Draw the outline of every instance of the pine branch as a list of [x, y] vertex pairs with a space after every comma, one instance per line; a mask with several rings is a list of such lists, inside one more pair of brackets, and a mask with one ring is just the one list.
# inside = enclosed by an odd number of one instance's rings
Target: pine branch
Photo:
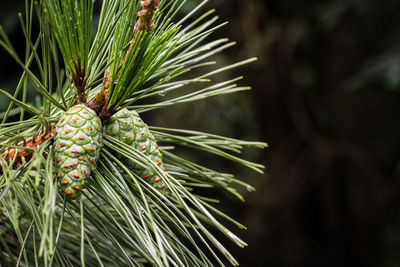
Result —
[[86, 84], [88, 76], [91, 71], [89, 63], [89, 54], [91, 38], [93, 14], [93, 0], [67, 0], [63, 1], [43, 0], [44, 11], [49, 21], [58, 43], [66, 65], [70, 72], [73, 83], [77, 91], [79, 103], [86, 103]]
[[123, 66], [127, 58], [131, 60], [131, 51], [133, 50], [146, 49], [146, 46], [143, 47], [144, 42], [142, 42], [143, 35], [146, 36], [144, 33], [148, 32], [152, 28], [154, 27], [153, 21], [153, 17], [160, 4], [160, 0], [148, 0], [139, 2], [143, 10], [137, 12], [138, 19], [133, 30], [133, 37], [130, 43], [129, 47], [125, 53], [125, 55], [119, 64], [117, 73], [110, 73], [110, 69], [107, 69], [104, 76], [102, 87], [93, 99], [93, 100], [89, 102], [88, 106], [96, 111], [96, 112], [102, 120], [107, 120], [115, 111], [117, 107], [113, 106], [109, 107], [110, 98], [112, 98], [112, 93], [110, 96], [110, 88], [112, 85], [117, 83], [120, 78], [121, 72], [123, 72]]
[[[26, 0], [26, 17], [20, 16], [21, 24], [26, 41], [26, 56], [21, 60], [4, 31], [0, 29], [0, 44], [24, 69], [13, 94], [0, 91], [10, 102], [7, 112], [1, 113], [0, 136], [0, 224], [5, 227], [5, 237], [0, 233], [2, 256], [6, 265], [73, 266], [78, 265], [99, 266], [207, 266], [224, 265], [226, 261], [237, 266], [237, 262], [211, 230], [215, 229], [241, 247], [246, 246], [224, 223], [243, 229], [243, 225], [217, 209], [215, 205], [220, 199], [211, 199], [199, 194], [198, 188], [205, 190], [212, 188], [227, 192], [243, 201], [239, 188], [254, 191], [253, 187], [231, 174], [208, 168], [178, 155], [174, 149], [176, 145], [217, 155], [262, 173], [263, 166], [243, 159], [239, 153], [246, 147], [265, 148], [265, 143], [239, 140], [192, 130], [150, 127], [154, 136], [144, 127], [149, 149], [130, 145], [112, 136], [105, 136], [104, 146], [99, 150], [100, 155], [88, 181], [89, 185], [75, 202], [67, 199], [60, 182], [55, 178], [60, 175], [56, 148], [51, 145], [57, 137], [51, 137], [55, 124], [59, 125], [64, 112], [80, 102], [86, 103], [102, 117], [104, 125], [110, 116], [125, 107], [142, 112], [248, 89], [240, 84], [242, 77], [218, 82], [212, 81], [215, 75], [251, 62], [254, 58], [218, 68], [212, 67], [215, 63], [212, 57], [235, 44], [227, 39], [207, 41], [211, 34], [227, 23], [215, 24], [218, 18], [212, 16], [214, 9], [195, 18], [196, 14], [207, 1], [203, 2], [174, 24], [174, 19], [186, 1], [174, 0], [162, 2], [158, 1], [103, 0], [98, 27], [93, 30], [94, 37], [91, 41], [93, 5], [91, 0], [68, 1], [46, 0], [38, 3]], [[149, 171], [166, 185], [166, 194], [138, 170]], [[32, 85], [39, 93], [36, 104], [30, 103], [26, 96]], [[32, 24], [35, 17], [41, 27], [38, 36], [32, 36]], [[161, 152], [164, 165], [160, 165], [160, 156], [155, 160], [151, 151]], [[203, 71], [205, 67], [214, 69], [194, 76], [192, 69]], [[20, 115], [19, 121], [7, 122], [12, 114]], [[175, 97], [154, 98], [174, 91]], [[76, 141], [84, 141], [87, 136], [75, 135]], [[189, 90], [193, 84], [203, 85], [197, 90]], [[24, 112], [32, 114], [32, 118], [24, 119]]]

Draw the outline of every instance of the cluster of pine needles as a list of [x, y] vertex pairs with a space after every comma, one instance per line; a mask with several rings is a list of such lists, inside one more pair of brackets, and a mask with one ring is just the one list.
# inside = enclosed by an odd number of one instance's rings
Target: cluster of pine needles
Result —
[[[7, 266], [207, 266], [224, 265], [223, 255], [233, 266], [239, 264], [210, 231], [218, 230], [239, 246], [244, 247], [245, 243], [222, 224], [228, 222], [242, 229], [245, 227], [214, 207], [217, 201], [196, 194], [196, 188], [211, 188], [225, 191], [243, 201], [237, 187], [252, 189], [249, 185], [229, 174], [202, 166], [180, 156], [175, 151], [175, 147], [185, 147], [217, 155], [262, 173], [263, 166], [238, 157], [244, 147], [265, 148], [265, 143], [244, 141], [192, 130], [166, 128], [149, 126], [162, 151], [166, 172], [161, 172], [148, 157], [110, 136], [105, 137], [97, 167], [92, 173], [91, 182], [78, 199], [71, 201], [59, 190], [55, 172], [52, 129], [64, 112], [77, 103], [92, 103], [97, 113], [106, 118], [124, 107], [140, 113], [249, 89], [236, 84], [242, 77], [220, 82], [213, 82], [213, 78], [225, 71], [252, 62], [255, 58], [244, 60], [196, 76], [190, 71], [196, 69], [196, 73], [213, 65], [212, 56], [235, 44], [227, 39], [208, 40], [211, 34], [227, 23], [218, 23], [213, 9], [201, 14], [205, 1], [183, 16], [180, 11], [186, 0], [155, 1], [158, 8], [148, 18], [148, 26], [142, 18], [144, 7], [154, 1], [104, 0], [99, 3], [91, 0], [25, 0], [25, 13], [18, 16], [26, 42], [24, 58], [18, 55], [4, 29], [0, 27], [0, 45], [22, 67], [22, 73], [13, 94], [0, 89], [0, 95], [11, 101], [6, 111], [0, 114], [0, 266]], [[162, 194], [127, 167], [118, 155], [123, 155], [131, 161], [154, 170], [166, 182], [168, 193]], [[37, 104], [31, 105], [26, 97], [32, 89], [37, 92]], [[98, 24], [94, 26], [94, 11], [100, 9]], [[8, 152], [14, 151], [25, 151], [23, 157]], [[10, 121], [10, 116], [19, 117], [19, 121]]]

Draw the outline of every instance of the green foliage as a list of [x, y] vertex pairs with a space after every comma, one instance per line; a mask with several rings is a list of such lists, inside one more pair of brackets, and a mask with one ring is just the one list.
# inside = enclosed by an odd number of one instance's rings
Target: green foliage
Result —
[[89, 73], [91, 72], [91, 68], [92, 62], [89, 61], [89, 55], [91, 40], [93, 13], [93, 0], [71, 0], [61, 1], [45, 0], [40, 3], [43, 4], [44, 18], [44, 22], [48, 20], [51, 26], [53, 35], [57, 41], [60, 50], [62, 54], [66, 66], [70, 72], [75, 85], [78, 87], [84, 87]]
[[[26, 15], [21, 21], [26, 40], [26, 55], [24, 60], [20, 59], [3, 29], [0, 29], [0, 44], [22, 67], [23, 72], [13, 95], [0, 91], [11, 103], [2, 117], [0, 132], [1, 169], [3, 173], [0, 177], [0, 224], [6, 226], [5, 231], [0, 233], [1, 263], [15, 265], [74, 266], [78, 265], [123, 266], [138, 266], [148, 264], [152, 266], [205, 266], [224, 265], [221, 254], [233, 265], [237, 265], [236, 260], [212, 234], [211, 229], [217, 229], [242, 248], [245, 243], [222, 223], [227, 221], [241, 228], [246, 228], [214, 207], [216, 200], [197, 195], [197, 188], [217, 188], [244, 200], [237, 190], [238, 186], [249, 189], [253, 188], [230, 174], [211, 169], [182, 158], [175, 150], [175, 145], [212, 153], [262, 173], [263, 166], [240, 158], [236, 155], [245, 147], [265, 148], [265, 143], [244, 141], [190, 130], [150, 127], [160, 148], [167, 171], [162, 171], [151, 157], [111, 136], [105, 138], [96, 169], [92, 171], [91, 182], [76, 201], [70, 201], [60, 192], [56, 177], [54, 138], [49, 138], [28, 148], [21, 140], [46, 134], [51, 125], [58, 122], [62, 113], [78, 102], [92, 99], [103, 87], [104, 82], [110, 77], [109, 110], [116, 111], [124, 107], [141, 112], [164, 108], [177, 104], [250, 89], [236, 84], [242, 77], [215, 83], [210, 78], [226, 70], [254, 61], [250, 59], [216, 69], [197, 77], [192, 77], [190, 70], [214, 64], [206, 59], [234, 44], [225, 39], [206, 41], [207, 37], [226, 23], [214, 26], [217, 17], [210, 18], [214, 10], [205, 13], [187, 24], [206, 1], [180, 20], [173, 23], [176, 14], [185, 1], [174, 0], [162, 3], [154, 18], [155, 27], [147, 31], [133, 32], [140, 1], [116, 0], [103, 0], [98, 29], [92, 29], [93, 1], [69, 1], [46, 0], [39, 3], [26, 0]], [[166, 197], [124, 164], [127, 160], [150, 170], [165, 182], [168, 192]], [[31, 86], [38, 92], [40, 105], [36, 107], [26, 101], [26, 93]], [[15, 148], [33, 151], [32, 158], [9, 157], [8, 151]], [[32, 36], [31, 30], [34, 19], [39, 21], [40, 31], [37, 37]], [[160, 102], [156, 96], [171, 91], [181, 95], [168, 98]], [[21, 113], [19, 122], [8, 121], [10, 113]], [[194, 91], [191, 84], [206, 84], [202, 89]], [[58, 50], [63, 55], [63, 62], [58, 57]], [[24, 112], [32, 114], [27, 120]]]

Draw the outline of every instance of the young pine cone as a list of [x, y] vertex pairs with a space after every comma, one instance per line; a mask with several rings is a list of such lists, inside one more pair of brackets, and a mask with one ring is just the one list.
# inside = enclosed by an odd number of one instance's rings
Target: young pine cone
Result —
[[[163, 164], [162, 155], [159, 150], [157, 143], [153, 135], [149, 130], [147, 125], [141, 119], [136, 111], [130, 111], [124, 108], [115, 114], [108, 120], [104, 124], [104, 130], [105, 134], [109, 135], [127, 144], [142, 153], [146, 155], [158, 166], [164, 171], [166, 170]], [[141, 166], [134, 162], [126, 159], [125, 162], [134, 173], [146, 180], [161, 191], [165, 191], [166, 184], [162, 180], [154, 171], [153, 169]]]
[[57, 177], [60, 182], [60, 186], [63, 192], [73, 199], [79, 196], [80, 190], [86, 186], [87, 181], [90, 177], [92, 170], [97, 166], [96, 161], [98, 160], [100, 151], [102, 144], [102, 128], [101, 121], [93, 110], [82, 104], [77, 104], [64, 113], [56, 125], [54, 149], [54, 156], [57, 169]]

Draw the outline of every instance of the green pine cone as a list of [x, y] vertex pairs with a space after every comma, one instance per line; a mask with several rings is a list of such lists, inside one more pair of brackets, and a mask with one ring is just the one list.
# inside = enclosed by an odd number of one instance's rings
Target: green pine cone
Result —
[[54, 143], [55, 158], [57, 169], [57, 178], [59, 179], [61, 189], [72, 199], [78, 197], [80, 190], [86, 186], [86, 181], [90, 176], [92, 171], [96, 166], [96, 162], [99, 157], [100, 149], [102, 145], [102, 128], [101, 121], [93, 110], [82, 104], [78, 104], [67, 111], [62, 115], [56, 126], [55, 145]]
[[[147, 125], [141, 119], [136, 111], [130, 111], [124, 108], [115, 114], [108, 120], [104, 123], [104, 130], [105, 134], [109, 135], [135, 148], [136, 150], [141, 152], [150, 157], [153, 162], [163, 170], [166, 170], [163, 164], [162, 155], [159, 150], [157, 143], [153, 135], [149, 130]], [[145, 179], [155, 187], [163, 191], [165, 190], [166, 185], [159, 176], [155, 173], [153, 169], [146, 168], [135, 163], [136, 162], [127, 161], [126, 163], [130, 168], [133, 171], [139, 176]]]

